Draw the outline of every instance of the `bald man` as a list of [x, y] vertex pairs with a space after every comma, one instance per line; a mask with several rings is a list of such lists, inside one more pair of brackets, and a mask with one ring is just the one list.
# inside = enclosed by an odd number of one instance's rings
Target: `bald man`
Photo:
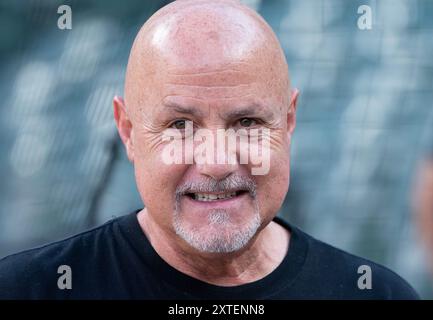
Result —
[[298, 91], [290, 87], [287, 63], [277, 38], [265, 21], [253, 11], [234, 1], [186, 1], [171, 3], [154, 14], [142, 27], [133, 44], [127, 68], [124, 99], [116, 96], [113, 101], [115, 122], [128, 157], [134, 167], [137, 186], [146, 208], [110, 221], [99, 227], [61, 241], [5, 258], [0, 263], [0, 296], [4, 298], [119, 299], [411, 299], [418, 297], [412, 288], [396, 274], [372, 262], [351, 255], [316, 240], [276, 216], [289, 188], [290, 146], [296, 120], [295, 115]]

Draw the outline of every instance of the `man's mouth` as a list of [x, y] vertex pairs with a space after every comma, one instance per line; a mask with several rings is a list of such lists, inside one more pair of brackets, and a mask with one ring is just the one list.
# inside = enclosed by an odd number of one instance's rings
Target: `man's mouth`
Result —
[[192, 199], [197, 201], [206, 202], [218, 201], [230, 199], [244, 194], [248, 192], [249, 191], [243, 190], [239, 190], [237, 191], [233, 191], [222, 193], [189, 193], [185, 194]]

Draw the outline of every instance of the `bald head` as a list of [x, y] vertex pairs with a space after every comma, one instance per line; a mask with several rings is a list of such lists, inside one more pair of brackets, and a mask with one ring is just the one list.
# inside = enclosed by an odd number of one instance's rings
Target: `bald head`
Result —
[[269, 90], [278, 92], [286, 103], [289, 90], [288, 71], [284, 54], [273, 31], [257, 13], [236, 1], [183, 0], [173, 2], [157, 12], [143, 25], [134, 42], [129, 58], [125, 86], [126, 106], [142, 106], [148, 103], [151, 95], [160, 93], [161, 83], [165, 83], [167, 74], [203, 74], [223, 70], [218, 79], [210, 80], [197, 76], [197, 85], [206, 85], [207, 81], [212, 81], [214, 86], [224, 85], [231, 86], [254, 81], [259, 74], [262, 81], [266, 82]]

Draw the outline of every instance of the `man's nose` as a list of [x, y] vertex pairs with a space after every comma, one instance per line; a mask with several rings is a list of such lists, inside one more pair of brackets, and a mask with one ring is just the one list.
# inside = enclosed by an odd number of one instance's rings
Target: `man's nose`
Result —
[[238, 164], [220, 164], [214, 163], [216, 164], [196, 164], [198, 170], [200, 174], [210, 177], [218, 181], [222, 180], [229, 176], [235, 172], [236, 172], [238, 168]]
[[[215, 132], [212, 132], [213, 137], [208, 142], [205, 149], [205, 154], [195, 150], [194, 155], [195, 161], [195, 165], [199, 173], [219, 181], [227, 177], [233, 173], [239, 170], [239, 161], [238, 156], [237, 143], [235, 143], [227, 137], [225, 131], [221, 136], [221, 131], [216, 130]], [[213, 148], [209, 147], [213, 144]]]

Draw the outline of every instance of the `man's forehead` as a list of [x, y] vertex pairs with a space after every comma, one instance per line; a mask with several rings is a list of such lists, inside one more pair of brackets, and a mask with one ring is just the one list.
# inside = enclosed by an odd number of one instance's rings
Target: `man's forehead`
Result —
[[189, 65], [193, 64], [200, 66], [227, 59], [239, 60], [244, 58], [265, 43], [266, 35], [256, 17], [252, 17], [245, 9], [241, 10], [235, 6], [208, 2], [200, 5], [189, 6], [178, 11], [169, 13], [160, 18], [148, 31], [150, 36], [150, 43], [159, 55], [174, 59], [178, 65]]
[[160, 79], [161, 81], [164, 96], [176, 96], [195, 97], [198, 99], [235, 99], [255, 94], [260, 85], [257, 73], [252, 72], [254, 67], [244, 63], [241, 67], [233, 65], [217, 68], [205, 68], [198, 70], [192, 67], [187, 69], [172, 69], [166, 72], [166, 76]]
[[166, 75], [167, 83], [173, 85], [183, 85], [209, 87], [224, 87], [237, 86], [246, 84], [250, 84], [257, 81], [258, 77], [257, 73], [254, 71], [258, 68], [254, 63], [243, 61], [234, 61], [234, 62], [211, 66], [211, 65], [202, 66], [190, 65], [181, 67], [176, 65], [166, 67], [164, 71]]

